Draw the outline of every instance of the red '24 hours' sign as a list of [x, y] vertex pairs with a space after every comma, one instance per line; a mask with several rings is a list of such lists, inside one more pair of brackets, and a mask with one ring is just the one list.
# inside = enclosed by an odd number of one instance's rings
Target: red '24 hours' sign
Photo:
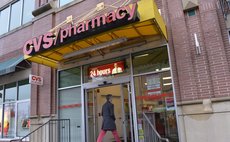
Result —
[[118, 61], [120, 62], [116, 62], [108, 64], [95, 67], [89, 68], [89, 75], [92, 79], [93, 78], [101, 76], [105, 76], [112, 75], [124, 72], [124, 61]]

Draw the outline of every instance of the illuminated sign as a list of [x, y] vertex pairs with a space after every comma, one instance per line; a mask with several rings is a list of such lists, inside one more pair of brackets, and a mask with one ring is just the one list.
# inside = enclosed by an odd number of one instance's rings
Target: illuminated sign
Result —
[[43, 85], [43, 77], [34, 75], [29, 75], [29, 83], [32, 84], [39, 85]]
[[91, 68], [89, 68], [89, 76], [92, 78], [104, 76], [114, 75], [120, 73], [124, 72], [124, 61], [118, 61], [120, 62], [116, 62], [109, 64], [103, 65]]
[[119, 8], [114, 11], [109, 12], [93, 18], [88, 20], [83, 21], [79, 23], [76, 25], [71, 25], [68, 27], [64, 29], [59, 29], [56, 36], [50, 32], [35, 38], [29, 40], [24, 44], [23, 51], [25, 55], [33, 55], [39, 52], [53, 48], [62, 46], [69, 43], [100, 33], [120, 26], [129, 24], [134, 22], [139, 21], [139, 19], [137, 15], [137, 3], [132, 3], [134, 4], [127, 5]]

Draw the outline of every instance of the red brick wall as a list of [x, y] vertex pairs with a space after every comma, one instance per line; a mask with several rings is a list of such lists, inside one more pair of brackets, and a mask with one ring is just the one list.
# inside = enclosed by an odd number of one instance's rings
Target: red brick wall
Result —
[[[170, 52], [172, 61], [172, 66], [176, 93], [178, 101], [194, 100], [206, 98], [221, 97], [225, 97], [230, 95], [229, 91], [230, 89], [229, 66], [230, 54], [230, 50], [227, 32], [226, 31], [226, 27], [224, 19], [218, 4], [218, 0], [200, 0], [198, 9], [196, 11], [196, 15], [189, 18], [182, 8], [182, 0], [155, 0], [159, 7], [165, 14], [165, 20], [167, 24], [169, 39]], [[196, 54], [195, 45], [194, 33], [197, 34], [201, 49], [201, 54], [199, 55]]]
[[32, 66], [32, 74], [42, 76], [44, 80], [43, 85], [41, 86], [32, 85], [31, 104], [34, 107], [31, 107], [31, 116], [35, 116], [39, 115], [44, 116], [49, 116], [56, 113], [56, 82], [57, 84], [55, 77], [56, 79], [56, 70], [54, 69], [52, 69], [46, 66], [35, 64], [37, 63], [33, 63]]

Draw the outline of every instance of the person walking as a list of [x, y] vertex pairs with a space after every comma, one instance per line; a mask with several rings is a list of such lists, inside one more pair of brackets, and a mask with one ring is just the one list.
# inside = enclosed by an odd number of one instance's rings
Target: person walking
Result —
[[97, 142], [102, 142], [103, 139], [106, 134], [107, 131], [111, 131], [116, 141], [117, 142], [121, 142], [116, 129], [115, 119], [114, 110], [114, 104], [112, 104], [112, 96], [113, 95], [109, 94], [107, 95], [106, 96], [106, 100], [107, 100], [104, 104], [102, 108], [102, 114], [103, 118], [102, 127], [100, 133], [98, 137]]

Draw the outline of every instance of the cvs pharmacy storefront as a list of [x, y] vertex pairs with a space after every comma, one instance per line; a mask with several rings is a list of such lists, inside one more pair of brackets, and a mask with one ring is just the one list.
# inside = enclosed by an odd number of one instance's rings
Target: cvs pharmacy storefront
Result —
[[[171, 141], [178, 141], [177, 130], [177, 122], [175, 109], [175, 99], [173, 91], [173, 85], [170, 66], [170, 60], [168, 52], [166, 28], [162, 18], [155, 4], [152, 0], [142, 0], [136, 3], [130, 3], [126, 5], [121, 4], [116, 8], [106, 7], [105, 3], [100, 3], [96, 6], [97, 11], [95, 15], [90, 11], [78, 21], [71, 17], [67, 17], [66, 24], [52, 29], [48, 32], [42, 35], [27, 41], [23, 48], [26, 59], [31, 61], [58, 69], [57, 78], [57, 119], [70, 119], [71, 142], [91, 142], [96, 141], [101, 128], [102, 122], [101, 108], [105, 101], [106, 94], [112, 94], [118, 134], [123, 141], [128, 142], [144, 142], [166, 138]], [[108, 133], [103, 140], [106, 142], [114, 141], [112, 134]]]

